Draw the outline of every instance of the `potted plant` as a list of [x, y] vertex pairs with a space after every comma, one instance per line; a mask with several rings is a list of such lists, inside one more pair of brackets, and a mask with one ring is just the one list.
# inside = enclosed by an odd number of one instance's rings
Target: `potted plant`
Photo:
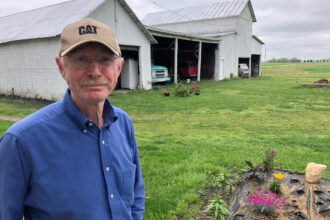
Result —
[[169, 91], [165, 89], [164, 91], [163, 89], [162, 96], [167, 96], [165, 97], [169, 96], [170, 96], [170, 95]]
[[192, 86], [191, 90], [195, 95], [199, 95], [200, 93], [200, 84], [198, 83], [193, 83]]

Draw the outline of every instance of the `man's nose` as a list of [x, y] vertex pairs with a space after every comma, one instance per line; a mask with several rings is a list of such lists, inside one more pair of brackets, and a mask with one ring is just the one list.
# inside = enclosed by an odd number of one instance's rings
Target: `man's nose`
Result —
[[97, 61], [98, 60], [95, 59], [91, 60], [91, 62], [89, 68], [89, 76], [93, 77], [97, 77], [102, 75], [100, 65]]

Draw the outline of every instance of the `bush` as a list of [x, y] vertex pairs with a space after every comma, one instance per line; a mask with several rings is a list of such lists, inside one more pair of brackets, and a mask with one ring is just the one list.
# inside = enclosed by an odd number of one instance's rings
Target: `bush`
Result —
[[188, 84], [182, 83], [178, 83], [175, 87], [174, 94], [175, 92], [175, 96], [182, 97], [186, 97], [190, 96], [190, 90], [187, 85]]

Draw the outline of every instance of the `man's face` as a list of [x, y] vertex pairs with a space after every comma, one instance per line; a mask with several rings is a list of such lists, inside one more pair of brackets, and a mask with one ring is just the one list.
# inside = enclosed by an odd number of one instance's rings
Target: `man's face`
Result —
[[123, 58], [118, 58], [108, 49], [102, 45], [97, 43], [87, 43], [75, 49], [63, 58], [57, 57], [56, 60], [58, 67], [62, 76], [66, 81], [71, 91], [71, 97], [76, 104], [97, 103], [103, 102], [115, 88], [117, 80], [122, 68], [123, 62]]

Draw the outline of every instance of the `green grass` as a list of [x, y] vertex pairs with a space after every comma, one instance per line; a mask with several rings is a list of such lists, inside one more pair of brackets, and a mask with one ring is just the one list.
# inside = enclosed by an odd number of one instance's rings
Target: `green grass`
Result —
[[12, 99], [1, 97], [0, 98], [0, 116], [6, 116], [10, 117], [21, 118], [26, 116], [32, 113], [43, 106], [45, 105], [35, 101], [22, 100], [16, 99]]
[[[303, 173], [307, 163], [312, 161], [330, 166], [330, 135], [330, 89], [309, 88], [302, 86], [323, 78], [330, 79], [330, 64], [322, 63], [308, 63], [304, 64], [268, 64], [263, 66], [263, 76], [258, 78], [235, 80], [219, 82], [201, 82], [201, 95], [185, 98], [173, 97], [174, 86], [165, 87], [172, 93], [170, 97], [161, 96], [162, 89], [147, 91], [134, 91], [127, 94], [116, 93], [110, 97], [112, 103], [127, 111], [132, 118], [139, 147], [147, 197], [145, 220], [175, 219], [177, 215], [185, 219], [192, 219], [200, 209], [199, 195], [207, 183], [209, 173], [217, 170], [221, 167], [230, 168], [234, 166], [241, 168], [246, 168], [244, 161], [249, 160], [257, 163], [262, 161], [266, 149], [272, 147], [277, 149], [278, 153], [275, 159], [275, 167]], [[16, 115], [15, 110], [19, 116], [24, 116], [32, 110], [28, 103], [14, 103], [14, 109], [11, 107], [13, 103], [0, 99], [0, 114]], [[0, 133], [11, 124], [7, 122], [0, 122]], [[330, 169], [325, 172], [325, 178], [330, 178]]]

